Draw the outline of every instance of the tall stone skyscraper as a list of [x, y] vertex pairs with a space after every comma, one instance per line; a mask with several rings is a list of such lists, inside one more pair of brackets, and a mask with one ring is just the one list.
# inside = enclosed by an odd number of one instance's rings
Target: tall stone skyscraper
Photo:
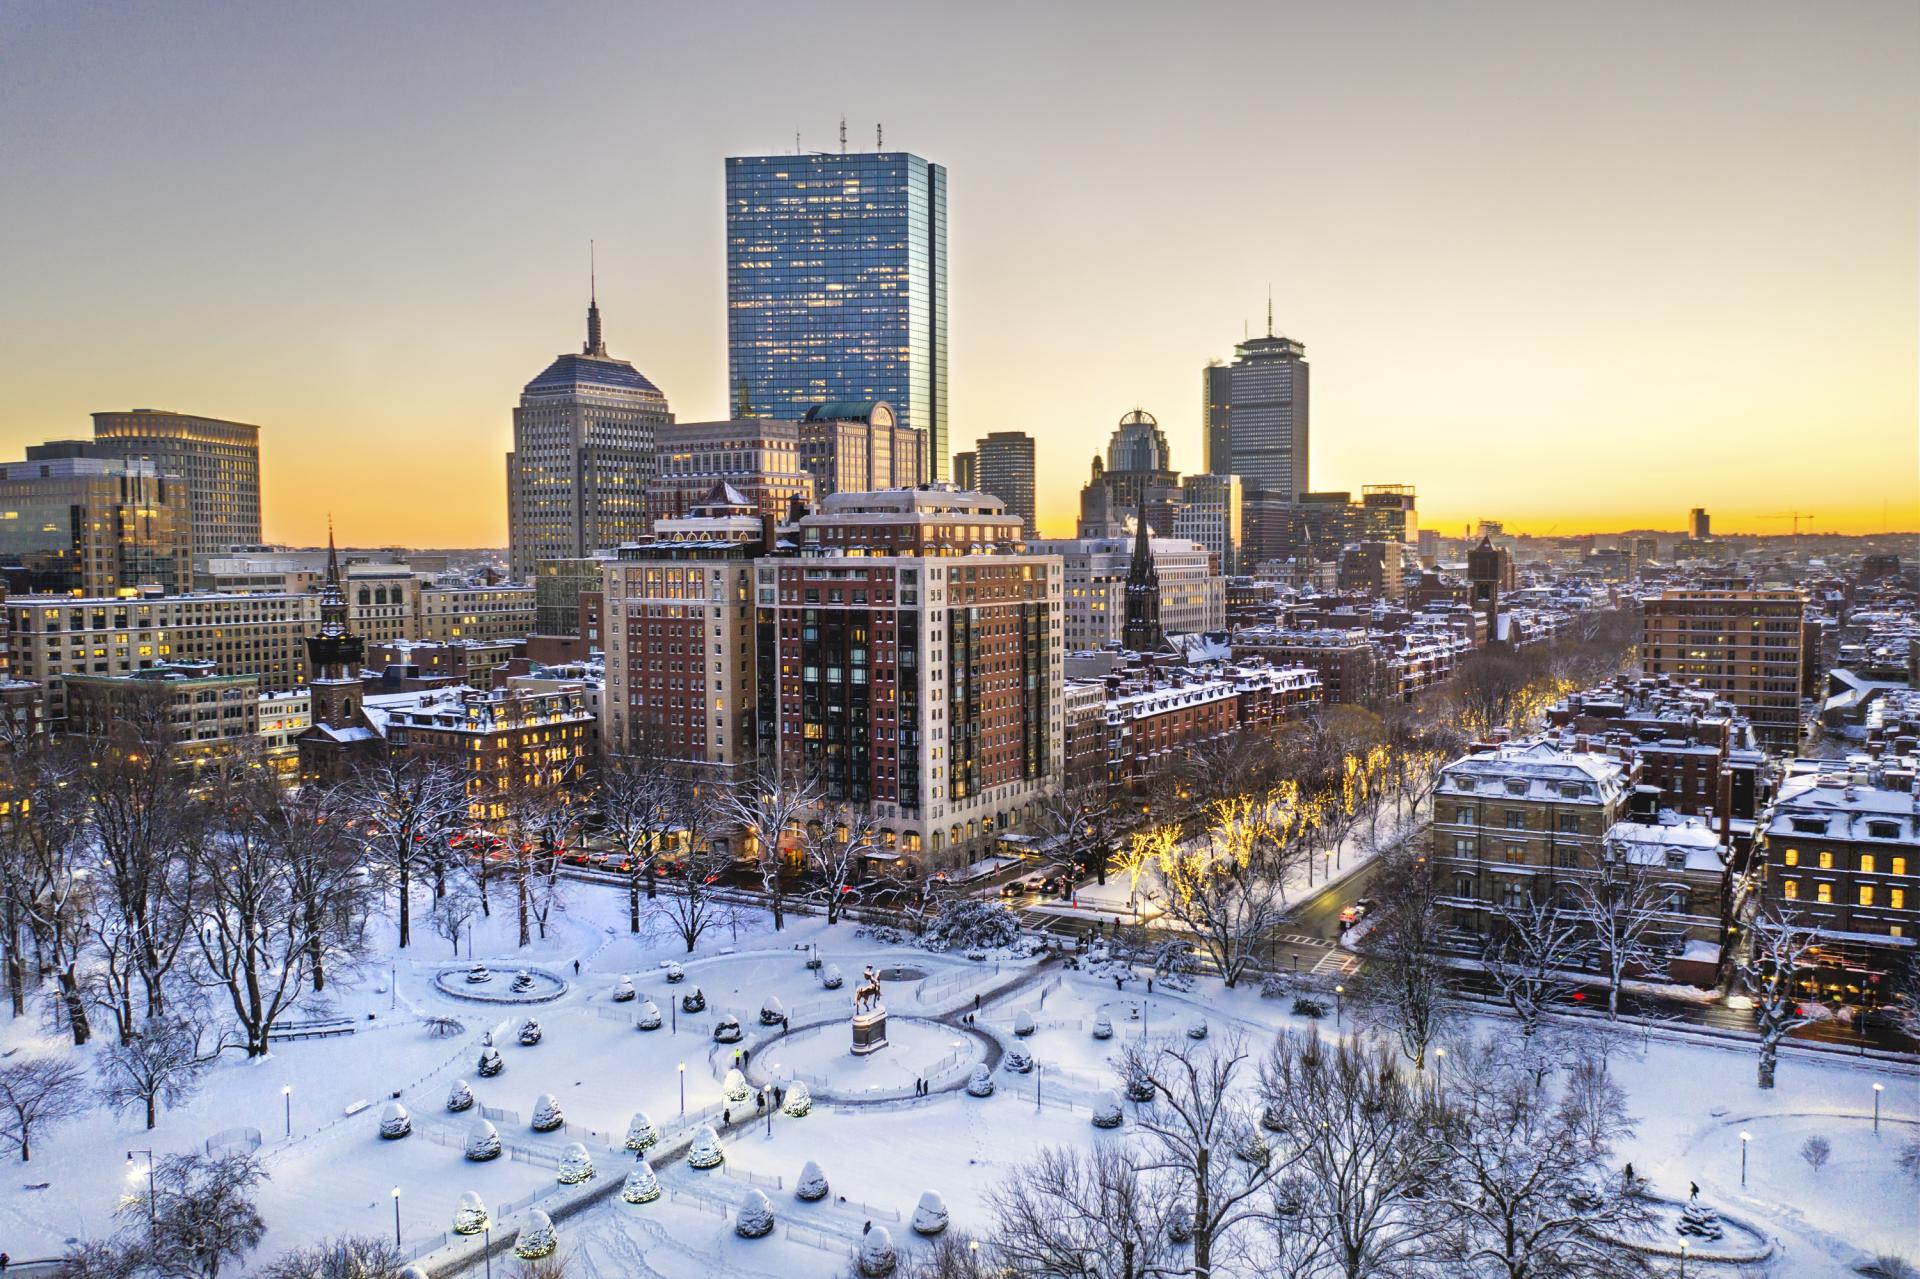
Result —
[[1211, 361], [1203, 371], [1203, 396], [1202, 413], [1204, 462], [1206, 473], [1217, 475], [1232, 474], [1232, 449], [1230, 419], [1232, 396], [1232, 368], [1217, 361]]
[[839, 401], [887, 401], [903, 425], [923, 431], [927, 456], [919, 474], [930, 481], [948, 477], [946, 174], [944, 167], [904, 152], [729, 157], [726, 162], [729, 393], [745, 401], [755, 414], [798, 421], [814, 405]]
[[586, 339], [580, 354], [562, 354], [524, 388], [514, 415], [514, 451], [507, 456], [511, 572], [517, 580], [532, 581], [540, 559], [581, 559], [597, 551], [648, 536], [644, 494], [654, 475], [655, 431], [673, 421], [665, 396], [629, 362], [608, 355], [595, 296], [589, 302]]
[[[1270, 311], [1267, 335], [1246, 340], [1236, 347], [1234, 363], [1229, 367], [1228, 430], [1231, 464], [1225, 467], [1210, 459], [1210, 471], [1239, 475], [1249, 495], [1258, 492], [1293, 501], [1309, 489], [1309, 370], [1302, 343], [1273, 333]], [[1209, 389], [1214, 384], [1209, 370]]]
[[238, 546], [258, 546], [262, 540], [259, 426], [162, 410], [138, 409], [121, 412], [93, 413], [95, 451], [99, 454], [152, 463], [159, 473], [184, 479], [191, 513], [192, 553], [197, 556], [225, 555]]
[[993, 432], [978, 440], [975, 452], [979, 490], [1000, 498], [1006, 503], [1008, 514], [1018, 514], [1023, 520], [1025, 535], [1030, 538], [1036, 536], [1035, 458], [1034, 441], [1027, 433], [1016, 431]]

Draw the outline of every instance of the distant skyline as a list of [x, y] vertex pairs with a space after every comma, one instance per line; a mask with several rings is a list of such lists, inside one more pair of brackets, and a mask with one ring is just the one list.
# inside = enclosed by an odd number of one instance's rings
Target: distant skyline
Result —
[[1183, 472], [1202, 467], [1202, 368], [1263, 322], [1271, 283], [1277, 331], [1304, 342], [1313, 368], [1312, 488], [1417, 485], [1421, 524], [1454, 536], [1482, 517], [1534, 534], [1684, 527], [1689, 508], [1707, 507], [1716, 533], [1789, 531], [1779, 512], [1812, 512], [1814, 533], [1920, 529], [1920, 8], [1908, 3], [1619, 5], [1596, 11], [1522, 4], [1200, 5], [867, 5], [170, 4], [150, 7], [16, 0], [0, 12], [0, 369], [0, 461], [46, 439], [88, 437], [92, 411], [155, 407], [261, 424], [266, 537], [322, 544], [328, 511], [350, 544], [506, 545], [505, 459], [520, 387], [581, 339], [592, 237], [607, 344], [659, 386], [682, 422], [728, 416], [723, 159], [790, 148], [835, 149], [844, 113], [850, 148], [909, 150], [948, 169], [952, 451], [1001, 429], [1035, 436], [1041, 533], [1068, 532], [1089, 461], [1135, 405], [1156, 414]]

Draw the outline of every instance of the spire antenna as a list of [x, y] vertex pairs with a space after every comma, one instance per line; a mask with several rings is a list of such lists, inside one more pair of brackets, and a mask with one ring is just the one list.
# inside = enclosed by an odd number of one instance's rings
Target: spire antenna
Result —
[[1267, 311], [1267, 335], [1270, 339], [1273, 335], [1273, 314], [1272, 291], [1271, 283], [1270, 282], [1268, 288]]
[[877, 122], [876, 125], [876, 150], [884, 150], [883, 131], [883, 126]]
[[846, 154], [847, 144], [847, 130], [846, 119], [843, 114], [840, 121], [839, 132], [840, 149], [842, 155]]
[[588, 311], [586, 340], [582, 348], [582, 354], [603, 358], [607, 356], [597, 304], [597, 277], [596, 242], [590, 238], [590, 303]]

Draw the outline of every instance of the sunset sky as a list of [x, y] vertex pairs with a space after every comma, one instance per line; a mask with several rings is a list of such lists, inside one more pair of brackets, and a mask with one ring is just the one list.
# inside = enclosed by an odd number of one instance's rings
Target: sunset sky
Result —
[[682, 421], [726, 415], [722, 157], [832, 147], [844, 114], [852, 145], [909, 149], [949, 167], [953, 447], [996, 429], [1023, 429], [1039, 439], [1042, 530], [1067, 532], [1090, 458], [1128, 408], [1155, 412], [1186, 470], [1200, 467], [1201, 368], [1263, 322], [1269, 282], [1279, 330], [1304, 342], [1312, 365], [1313, 487], [1417, 484], [1422, 524], [1452, 532], [1483, 516], [1534, 533], [1682, 526], [1688, 507], [1706, 505], [1718, 531], [1786, 532], [1775, 512], [1813, 512], [1816, 532], [1920, 528], [1916, 363], [1920, 333], [1920, 5], [1886, 4], [727, 4], [120, 4], [9, 0], [0, 11], [0, 453], [88, 433], [90, 410], [158, 406], [262, 424], [267, 536], [302, 544], [323, 539], [329, 510], [351, 544], [503, 545], [511, 410], [522, 384], [582, 337], [588, 238], [596, 239], [608, 344], [658, 383]]

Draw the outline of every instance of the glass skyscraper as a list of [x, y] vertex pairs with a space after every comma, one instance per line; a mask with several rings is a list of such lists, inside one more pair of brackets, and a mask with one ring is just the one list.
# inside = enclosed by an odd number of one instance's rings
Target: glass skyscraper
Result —
[[736, 157], [726, 160], [729, 374], [728, 401], [759, 415], [798, 420], [817, 403], [886, 401], [896, 409], [901, 425], [923, 430], [928, 455], [920, 474], [938, 480], [948, 476], [946, 169], [904, 152]]

